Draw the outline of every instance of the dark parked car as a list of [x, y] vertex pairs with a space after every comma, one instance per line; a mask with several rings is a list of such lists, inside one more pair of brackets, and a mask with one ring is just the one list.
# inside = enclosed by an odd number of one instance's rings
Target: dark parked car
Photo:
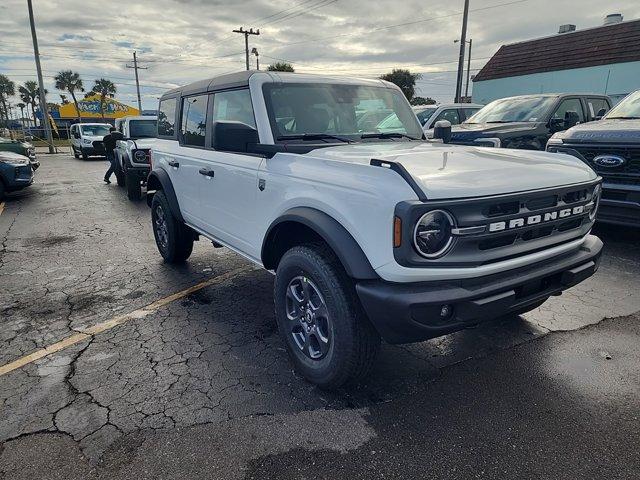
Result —
[[0, 137], [0, 152], [6, 152], [4, 151], [12, 152], [29, 157], [33, 162], [36, 157], [36, 153], [34, 145], [26, 141], [16, 140]]
[[33, 183], [33, 178], [35, 167], [29, 158], [14, 152], [0, 151], [0, 202], [4, 199], [5, 194], [11, 192], [25, 188]]
[[566, 153], [576, 156], [594, 169], [604, 180], [600, 207], [597, 219], [602, 222], [635, 226], [640, 227], [640, 90], [629, 95], [617, 105], [600, 121], [584, 125], [578, 125], [566, 131], [554, 135], [547, 144], [547, 151]]
[[470, 118], [461, 124], [452, 128], [451, 143], [467, 145], [488, 146], [534, 150], [544, 150], [548, 139], [555, 133], [589, 121], [600, 119], [611, 107], [611, 101], [608, 96], [598, 95], [558, 94], [541, 94], [510, 97], [496, 100], [488, 104]]

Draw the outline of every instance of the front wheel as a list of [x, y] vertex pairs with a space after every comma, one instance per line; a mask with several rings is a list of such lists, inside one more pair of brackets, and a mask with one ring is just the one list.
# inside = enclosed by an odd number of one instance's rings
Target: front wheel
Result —
[[72, 146], [72, 150], [73, 152], [74, 158], [79, 159], [80, 157], [80, 156], [75, 148], [75, 147]]
[[118, 162], [116, 162], [116, 166], [114, 172], [117, 181], [117, 185], [120, 187], [124, 187], [125, 185], [125, 175]]
[[294, 366], [306, 379], [322, 388], [335, 389], [346, 383], [363, 378], [371, 371], [380, 345], [380, 337], [366, 317], [357, 297], [353, 283], [335, 255], [327, 246], [319, 244], [296, 246], [284, 255], [278, 266], [274, 294], [278, 327]]
[[154, 194], [151, 206], [153, 229], [154, 235], [159, 252], [167, 263], [177, 263], [185, 261], [192, 253], [194, 237], [192, 230], [173, 216], [167, 200], [162, 191], [158, 191]]

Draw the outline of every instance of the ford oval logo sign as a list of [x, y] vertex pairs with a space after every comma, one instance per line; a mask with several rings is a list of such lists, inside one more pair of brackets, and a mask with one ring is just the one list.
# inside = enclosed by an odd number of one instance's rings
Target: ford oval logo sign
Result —
[[597, 165], [602, 167], [606, 167], [610, 168], [622, 166], [626, 163], [626, 159], [622, 157], [614, 155], [600, 155], [593, 158], [593, 163]]

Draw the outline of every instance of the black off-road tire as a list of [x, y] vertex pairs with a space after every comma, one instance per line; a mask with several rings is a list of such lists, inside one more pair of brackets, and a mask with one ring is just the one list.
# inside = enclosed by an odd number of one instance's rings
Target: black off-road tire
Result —
[[[357, 296], [353, 280], [348, 276], [339, 260], [327, 245], [314, 243], [294, 247], [285, 253], [277, 268], [274, 292], [276, 316], [279, 330], [296, 370], [309, 381], [324, 389], [335, 389], [347, 383], [352, 383], [367, 376], [370, 372], [380, 347], [380, 337], [366, 316]], [[297, 342], [293, 333], [298, 323], [305, 324], [300, 320], [291, 320], [287, 313], [294, 302], [291, 297], [286, 298], [292, 282], [297, 282], [301, 278], [315, 290], [320, 293], [329, 319], [327, 351], [321, 358], [313, 359]]]
[[3, 183], [1, 179], [0, 181], [0, 202], [2, 202], [4, 200], [5, 196], [5, 188]]
[[140, 180], [137, 175], [133, 175], [127, 172], [124, 172], [124, 181], [126, 188], [127, 196], [130, 201], [139, 201], [142, 195], [141, 188], [141, 184]]
[[117, 184], [120, 188], [125, 186], [125, 175], [121, 168], [120, 167], [117, 163], [115, 169], [114, 173], [116, 178]]
[[[152, 216], [152, 226], [156, 242], [158, 249], [166, 263], [177, 263], [184, 262], [192, 253], [194, 238], [193, 232], [190, 228], [173, 216], [167, 200], [162, 191], [158, 191], [154, 194], [151, 206]], [[163, 234], [160, 231], [162, 222], [158, 221], [162, 214], [166, 228]]]

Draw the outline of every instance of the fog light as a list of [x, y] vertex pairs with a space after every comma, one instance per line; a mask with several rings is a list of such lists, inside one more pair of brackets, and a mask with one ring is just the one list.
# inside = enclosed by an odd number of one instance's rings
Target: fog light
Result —
[[453, 307], [450, 305], [446, 305], [446, 304], [441, 306], [440, 314], [440, 318], [443, 319], [449, 318], [451, 316], [453, 311]]

